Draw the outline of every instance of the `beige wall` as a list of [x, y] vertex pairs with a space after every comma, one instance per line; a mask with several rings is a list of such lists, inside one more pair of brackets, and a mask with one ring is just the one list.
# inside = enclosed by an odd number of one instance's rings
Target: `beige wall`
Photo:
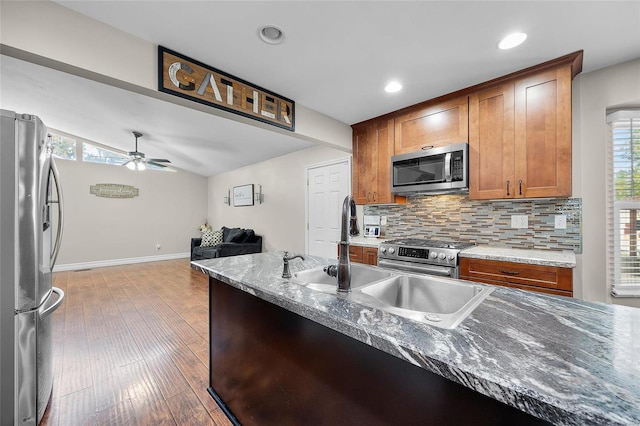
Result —
[[574, 196], [583, 198], [583, 254], [578, 256], [576, 287], [577, 296], [585, 300], [624, 304], [640, 307], [640, 298], [612, 298], [609, 293], [610, 289], [607, 283], [606, 258], [606, 200], [607, 138], [606, 109], [621, 105], [633, 105], [640, 106], [640, 59], [632, 61], [578, 76], [574, 81], [573, 115], [573, 143], [574, 147], [573, 162]]
[[[263, 251], [285, 250], [301, 253], [305, 253], [305, 212], [306, 166], [321, 163], [329, 160], [347, 158], [348, 154], [335, 149], [318, 146], [273, 159], [209, 178], [209, 221], [215, 229], [224, 226], [231, 227], [252, 228], [258, 234], [263, 236]], [[229, 189], [246, 184], [262, 185], [265, 203], [242, 207], [227, 206], [223, 201]]]
[[[179, 170], [175, 173], [150, 170], [135, 172], [123, 167], [75, 161], [57, 160], [64, 199], [65, 225], [62, 243], [56, 269], [76, 269], [85, 264], [104, 264], [121, 259], [143, 258], [152, 256], [169, 257], [186, 256], [190, 249], [190, 238], [199, 235], [199, 227], [207, 217], [207, 178]], [[139, 188], [140, 195], [134, 198], [122, 199], [101, 198], [89, 193], [89, 186], [97, 183], [113, 183], [130, 185]], [[156, 243], [161, 245], [160, 250], [156, 250]]]

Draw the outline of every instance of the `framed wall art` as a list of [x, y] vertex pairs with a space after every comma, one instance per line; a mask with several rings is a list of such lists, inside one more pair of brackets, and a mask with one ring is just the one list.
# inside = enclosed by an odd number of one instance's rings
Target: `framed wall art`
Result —
[[254, 203], [254, 184], [248, 184], [246, 185], [238, 186], [233, 188], [233, 206], [252, 206]]

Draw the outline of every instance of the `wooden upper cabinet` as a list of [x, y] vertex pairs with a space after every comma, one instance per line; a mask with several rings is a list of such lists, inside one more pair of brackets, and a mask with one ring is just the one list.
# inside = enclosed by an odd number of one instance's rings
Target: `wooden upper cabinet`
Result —
[[394, 119], [383, 119], [353, 126], [353, 191], [354, 201], [358, 204], [405, 203], [406, 197], [396, 197], [391, 192], [391, 179], [390, 175], [391, 163], [391, 157], [394, 153]]
[[468, 99], [466, 95], [446, 101], [434, 103], [420, 104], [405, 110], [395, 117], [395, 155], [400, 154], [419, 151], [423, 149], [468, 141]]
[[377, 145], [374, 141], [374, 135], [372, 126], [359, 126], [353, 128], [353, 197], [356, 204], [367, 204], [370, 197], [371, 187], [377, 185], [377, 172], [375, 175], [370, 171], [377, 170], [378, 166]]
[[469, 100], [469, 199], [498, 199], [513, 196], [514, 182], [514, 89], [513, 84], [506, 84], [471, 94]]
[[[554, 197], [571, 195], [571, 73], [569, 66], [520, 80], [515, 83], [515, 173], [518, 184], [517, 197]], [[522, 181], [522, 189], [520, 192], [520, 181]]]
[[562, 197], [571, 195], [571, 67], [567, 66], [507, 82], [498, 86], [469, 94], [470, 127], [469, 131], [470, 159], [469, 168], [470, 178], [469, 199], [480, 199]]

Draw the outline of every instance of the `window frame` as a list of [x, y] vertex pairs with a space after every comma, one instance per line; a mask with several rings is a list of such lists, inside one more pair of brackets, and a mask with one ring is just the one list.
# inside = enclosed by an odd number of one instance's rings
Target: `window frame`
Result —
[[[615, 168], [614, 164], [615, 158], [614, 151], [615, 147], [614, 128], [614, 122], [621, 120], [640, 119], [640, 109], [626, 109], [607, 113], [608, 142], [607, 147], [607, 194], [606, 198], [607, 206], [607, 277], [609, 281], [610, 293], [613, 297], [640, 297], [640, 276], [637, 284], [623, 284], [622, 279], [622, 251], [621, 247], [622, 243], [620, 231], [621, 221], [620, 212], [624, 210], [635, 209], [640, 211], [640, 200], [616, 200], [615, 176], [614, 172]], [[633, 182], [633, 175], [630, 180]]]

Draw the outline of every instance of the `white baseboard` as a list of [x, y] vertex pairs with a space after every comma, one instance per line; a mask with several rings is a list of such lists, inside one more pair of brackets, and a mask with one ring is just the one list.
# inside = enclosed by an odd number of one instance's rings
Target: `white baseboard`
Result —
[[53, 268], [53, 272], [87, 269], [102, 267], [115, 266], [129, 264], [152, 262], [185, 258], [190, 258], [190, 252], [186, 252], [184, 253], [178, 253], [154, 256], [149, 256], [133, 258], [117, 259], [100, 261], [76, 263], [57, 265]]

